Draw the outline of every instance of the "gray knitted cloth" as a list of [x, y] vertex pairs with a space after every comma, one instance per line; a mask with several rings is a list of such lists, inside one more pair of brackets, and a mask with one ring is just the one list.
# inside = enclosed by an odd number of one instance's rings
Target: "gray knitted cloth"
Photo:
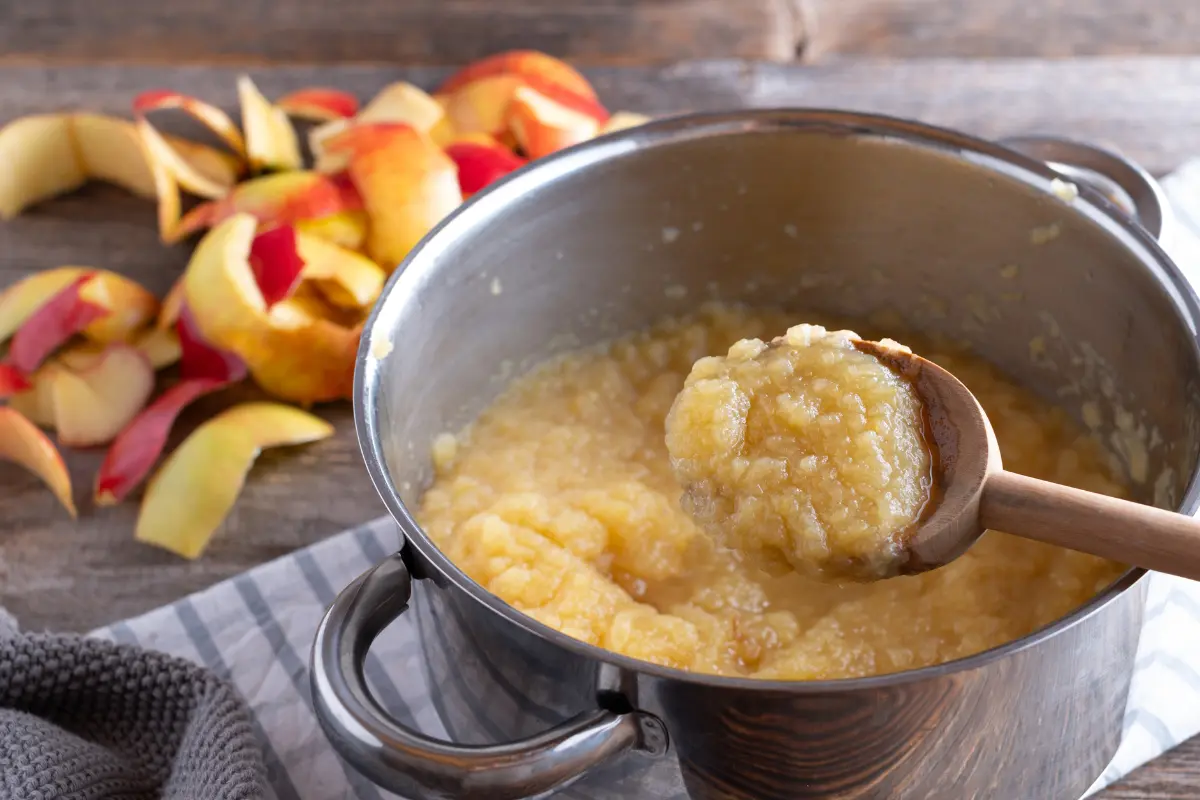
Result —
[[248, 710], [234, 690], [211, 673], [187, 661], [138, 648], [74, 636], [7, 632], [0, 608], [0, 800], [256, 800], [265, 796], [265, 771], [259, 746], [253, 735]]

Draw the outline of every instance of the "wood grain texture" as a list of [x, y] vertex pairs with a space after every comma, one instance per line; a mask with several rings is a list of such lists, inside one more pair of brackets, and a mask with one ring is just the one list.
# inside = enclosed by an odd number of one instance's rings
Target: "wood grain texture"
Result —
[[1175, 55], [1200, 53], [1200, 6], [1187, 0], [1001, 0], [798, 0], [806, 34], [803, 53], [805, 60], [818, 61], [832, 55], [915, 57], [1056, 57], [1137, 54]]
[[0, 0], [0, 51], [5, 59], [158, 61], [361, 62], [456, 64], [511, 48], [533, 48], [587, 62], [665, 62], [686, 58], [731, 57], [791, 61], [801, 37], [794, 0], [447, 0], [361, 0], [340, 4], [316, 0], [292, 0], [284, 4], [262, 0], [123, 0], [117, 3], [88, 0]]
[[1187, 741], [1160, 757], [1139, 768], [1121, 781], [1095, 796], [1097, 800], [1195, 800], [1200, 790], [1200, 736]]

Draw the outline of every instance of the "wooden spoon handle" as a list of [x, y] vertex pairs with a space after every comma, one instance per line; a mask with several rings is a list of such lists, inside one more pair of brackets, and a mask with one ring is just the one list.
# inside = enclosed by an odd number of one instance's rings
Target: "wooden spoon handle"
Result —
[[1200, 520], [1177, 513], [1081, 490], [1004, 471], [989, 474], [983, 487], [980, 509], [980, 522], [985, 527], [1100, 556], [1119, 562], [1193, 579], [1200, 579]]

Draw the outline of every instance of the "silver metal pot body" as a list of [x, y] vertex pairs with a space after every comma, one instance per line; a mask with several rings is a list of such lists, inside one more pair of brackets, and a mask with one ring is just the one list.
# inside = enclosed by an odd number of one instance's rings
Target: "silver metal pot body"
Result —
[[[1094, 401], [1103, 434], [1118, 427], [1148, 443], [1146, 464], [1135, 468], [1139, 499], [1195, 510], [1200, 411], [1197, 297], [1148, 233], [1087, 187], [1072, 201], [1049, 167], [1004, 147], [906, 121], [824, 111], [749, 111], [668, 120], [586, 144], [522, 170], [465, 205], [420, 244], [389, 284], [364, 337], [356, 397], [360, 439], [372, 478], [405, 535], [404, 551], [349, 587], [324, 621], [314, 649], [314, 690], [324, 727], [342, 754], [379, 784], [414, 797], [523, 797], [572, 786], [568, 797], [1077, 799], [1101, 772], [1118, 745], [1147, 584], [1136, 570], [1072, 615], [1024, 639], [964, 660], [896, 675], [828, 682], [765, 682], [692, 675], [639, 662], [584, 645], [528, 619], [476, 585], [438, 552], [411, 513], [431, 476], [429, 449], [433, 436], [469, 422], [511, 379], [548, 356], [640, 328], [713, 299], [865, 319], [890, 317], [903, 326], [962, 340], [1024, 385], [1078, 416], [1085, 400]], [[387, 718], [362, 681], [362, 657], [377, 632], [401, 611], [417, 615], [438, 711], [455, 743], [434, 742]]]

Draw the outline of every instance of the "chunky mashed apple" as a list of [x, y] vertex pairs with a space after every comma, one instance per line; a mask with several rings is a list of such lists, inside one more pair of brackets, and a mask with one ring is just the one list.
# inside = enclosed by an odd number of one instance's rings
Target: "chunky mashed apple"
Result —
[[803, 324], [768, 342], [757, 339], [738, 340], [725, 355], [702, 358], [695, 363], [666, 420], [666, 444], [676, 476], [684, 489], [683, 506], [720, 543], [751, 557], [782, 558], [794, 569], [816, 579], [871, 581], [898, 575], [907, 561], [906, 543], [930, 499], [933, 453], [927, 441], [924, 405], [913, 386], [890, 367], [856, 347], [858, 334]]
[[[665, 418], [697, 359], [723, 353], [737, 340], [769, 337], [789, 328], [789, 317], [778, 313], [711, 307], [608, 344], [552, 361], [513, 383], [466, 431], [435, 446], [436, 479], [421, 500], [418, 519], [442, 550], [474, 580], [519, 610], [577, 639], [658, 664], [715, 674], [798, 680], [852, 677], [899, 671], [960, 658], [1020, 637], [1072, 611], [1119, 575], [1123, 567], [1097, 558], [989, 531], [965, 555], [936, 571], [872, 583], [823, 583], [789, 569], [773, 570], [721, 548], [684, 511], [665, 442]], [[1125, 490], [1107, 470], [1105, 453], [1060, 410], [1042, 403], [977, 359], [944, 352], [906, 337], [906, 342], [953, 372], [977, 395], [993, 423], [1007, 469], [1115, 496]]]

